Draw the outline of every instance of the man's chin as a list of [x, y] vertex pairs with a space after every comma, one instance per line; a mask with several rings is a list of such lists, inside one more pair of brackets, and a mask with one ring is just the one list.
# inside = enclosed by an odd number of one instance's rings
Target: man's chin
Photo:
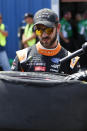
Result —
[[42, 46], [46, 48], [49, 48], [50, 47], [50, 43], [45, 43], [41, 42]]

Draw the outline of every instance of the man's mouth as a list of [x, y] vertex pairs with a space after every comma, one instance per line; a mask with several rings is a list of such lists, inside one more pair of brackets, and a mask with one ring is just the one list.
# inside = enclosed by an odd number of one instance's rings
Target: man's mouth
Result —
[[45, 37], [47, 38], [43, 38], [42, 41], [46, 41], [45, 42], [49, 40], [49, 37]]

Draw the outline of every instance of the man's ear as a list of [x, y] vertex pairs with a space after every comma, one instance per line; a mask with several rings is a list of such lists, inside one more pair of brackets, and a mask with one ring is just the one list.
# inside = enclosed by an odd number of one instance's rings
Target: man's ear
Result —
[[57, 29], [58, 34], [59, 33], [61, 26], [60, 22], [59, 24], [58, 22]]

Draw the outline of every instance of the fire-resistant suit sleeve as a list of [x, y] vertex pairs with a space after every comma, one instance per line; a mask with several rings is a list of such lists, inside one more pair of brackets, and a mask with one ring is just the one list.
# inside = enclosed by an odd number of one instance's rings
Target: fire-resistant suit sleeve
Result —
[[13, 62], [11, 69], [13, 71], [22, 71], [21, 68], [21, 66], [17, 56], [16, 56]]

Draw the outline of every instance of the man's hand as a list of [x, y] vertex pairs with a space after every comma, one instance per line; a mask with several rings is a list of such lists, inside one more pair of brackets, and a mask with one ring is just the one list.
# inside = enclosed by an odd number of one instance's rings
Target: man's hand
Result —
[[7, 37], [8, 36], [8, 32], [6, 31], [4, 31], [0, 29], [0, 33], [3, 33], [1, 34]]
[[22, 39], [22, 43], [25, 44], [30, 40], [34, 39], [35, 37], [36, 39], [36, 34], [34, 32], [31, 37], [30, 35], [29, 39], [28, 37], [27, 39], [23, 33]]
[[28, 44], [24, 44], [24, 48], [30, 47], [28, 45]]

